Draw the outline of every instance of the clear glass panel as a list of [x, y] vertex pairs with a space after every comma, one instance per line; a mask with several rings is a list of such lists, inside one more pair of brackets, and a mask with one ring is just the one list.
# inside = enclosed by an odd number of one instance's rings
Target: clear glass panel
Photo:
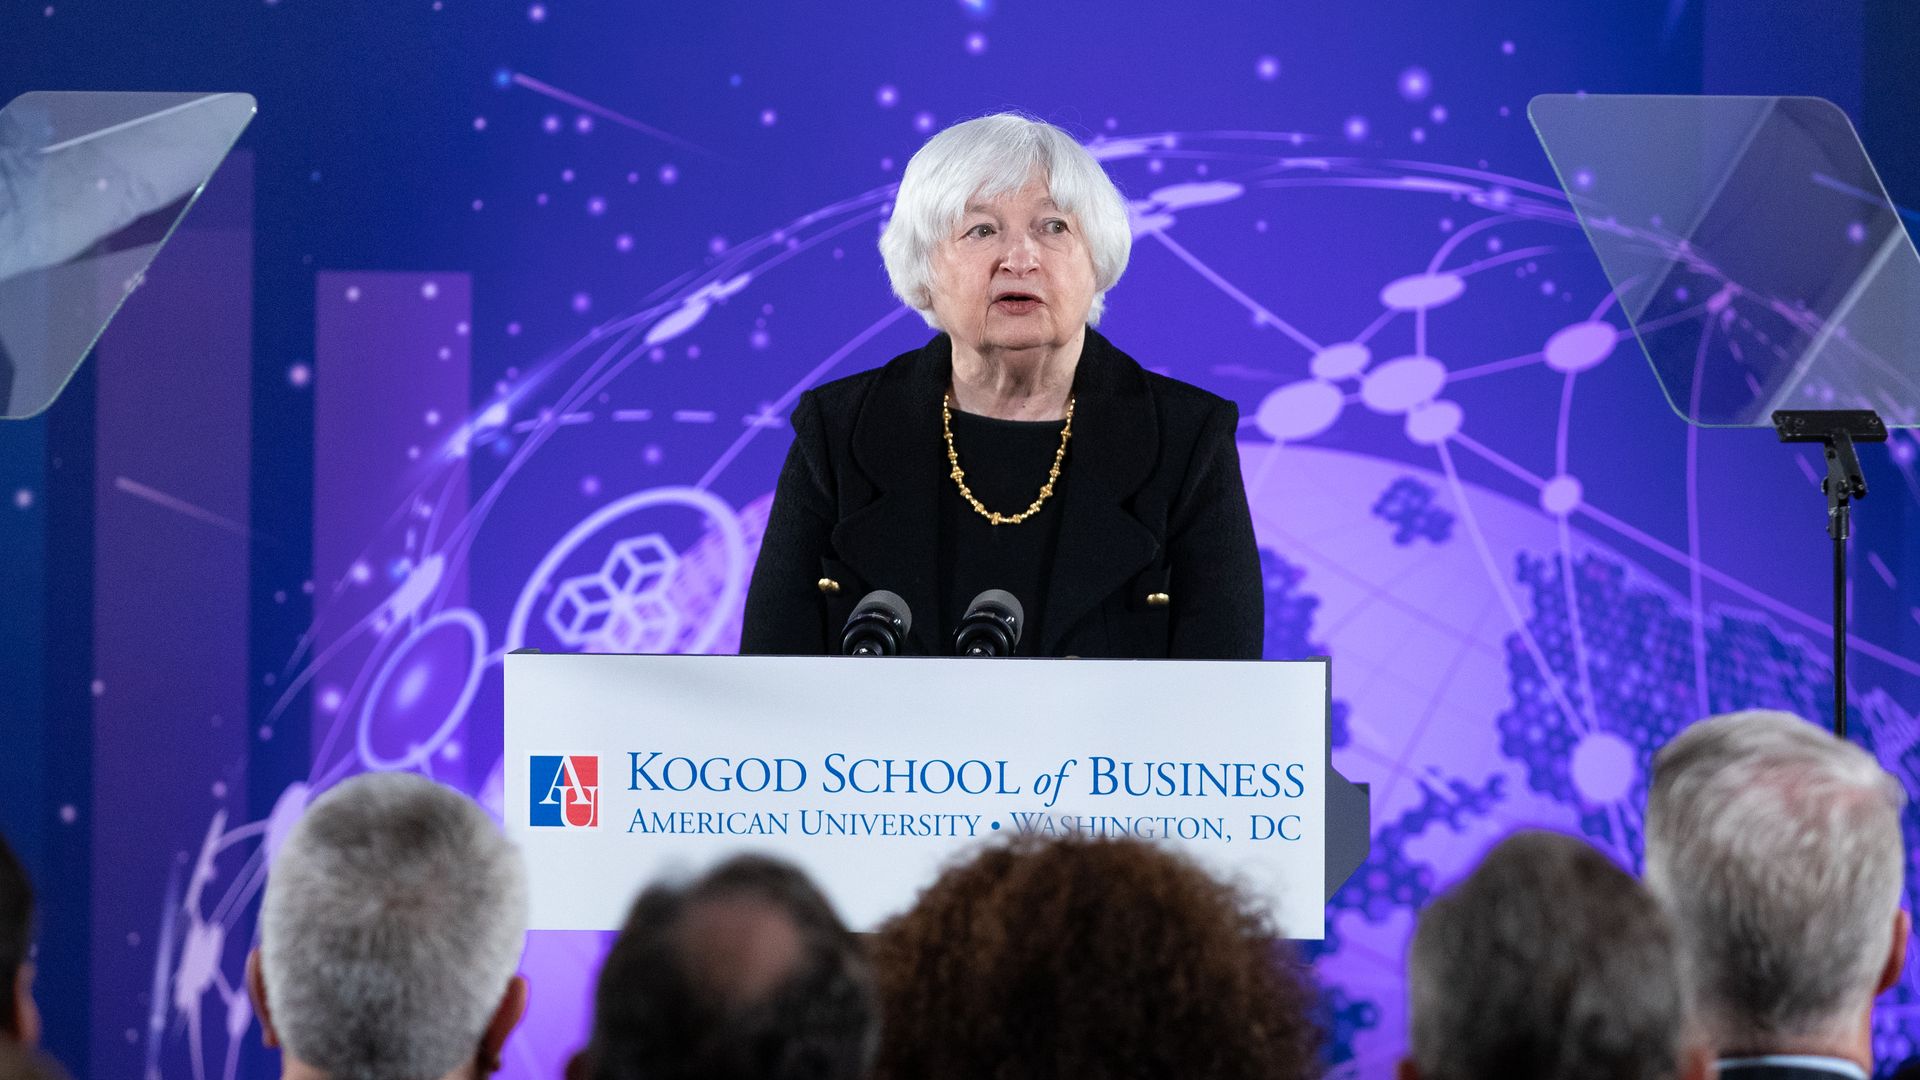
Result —
[[1529, 104], [1530, 119], [1673, 409], [1702, 426], [1769, 426], [1775, 409], [1874, 409], [1890, 426], [1920, 426], [1920, 258], [1846, 114], [1823, 98], [1542, 94]]
[[35, 92], [18, 96], [0, 111], [0, 417], [32, 416], [50, 406], [255, 113], [255, 99], [245, 94]]

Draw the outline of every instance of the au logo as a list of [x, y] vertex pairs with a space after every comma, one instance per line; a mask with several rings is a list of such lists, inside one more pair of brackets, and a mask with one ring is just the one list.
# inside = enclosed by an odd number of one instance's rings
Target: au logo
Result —
[[598, 757], [585, 755], [565, 756], [531, 756], [530, 761], [530, 825], [536, 827], [587, 828], [597, 827], [599, 814]]

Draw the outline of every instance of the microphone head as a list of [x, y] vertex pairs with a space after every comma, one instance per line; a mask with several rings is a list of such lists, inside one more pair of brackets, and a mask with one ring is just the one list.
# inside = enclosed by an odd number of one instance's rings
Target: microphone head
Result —
[[912, 623], [911, 610], [903, 598], [890, 590], [874, 590], [865, 595], [852, 613], [856, 616], [866, 613], [876, 613], [898, 623], [900, 636], [903, 640], [910, 632]]
[[988, 589], [978, 594], [970, 604], [966, 615], [970, 616], [996, 608], [1011, 618], [1016, 640], [1024, 623], [1024, 610], [1018, 599], [1011, 593], [1001, 589]]

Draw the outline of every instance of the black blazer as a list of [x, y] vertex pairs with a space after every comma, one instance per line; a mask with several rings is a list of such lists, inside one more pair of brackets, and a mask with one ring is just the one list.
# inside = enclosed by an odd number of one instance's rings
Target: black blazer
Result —
[[[1046, 583], [1044, 633], [1036, 655], [1100, 657], [1260, 658], [1265, 631], [1259, 560], [1236, 452], [1237, 407], [1231, 402], [1173, 378], [1152, 374], [1089, 328], [1075, 378], [1076, 409], [1051, 582]], [[935, 613], [945, 586], [936, 580], [938, 499], [958, 496], [948, 475], [939, 409], [951, 375], [951, 339], [943, 335], [885, 365], [803, 393], [792, 414], [795, 439], [783, 469], [746, 601], [742, 653], [817, 654], [837, 652], [841, 629], [859, 599], [872, 588], [896, 591], [916, 613]], [[951, 629], [916, 616], [906, 652], [949, 656]], [[1148, 603], [1159, 592], [1170, 602]]]

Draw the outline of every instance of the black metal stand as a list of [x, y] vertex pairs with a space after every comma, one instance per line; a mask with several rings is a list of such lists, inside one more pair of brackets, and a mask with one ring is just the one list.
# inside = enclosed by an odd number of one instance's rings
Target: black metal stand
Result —
[[1779, 410], [1771, 415], [1781, 442], [1818, 442], [1824, 444], [1828, 473], [1821, 486], [1828, 500], [1827, 530], [1832, 542], [1833, 594], [1834, 734], [1845, 738], [1847, 706], [1846, 698], [1847, 546], [1851, 530], [1851, 503], [1866, 496], [1868, 487], [1854, 446], [1858, 442], [1886, 442], [1888, 435], [1883, 421], [1873, 410]]

